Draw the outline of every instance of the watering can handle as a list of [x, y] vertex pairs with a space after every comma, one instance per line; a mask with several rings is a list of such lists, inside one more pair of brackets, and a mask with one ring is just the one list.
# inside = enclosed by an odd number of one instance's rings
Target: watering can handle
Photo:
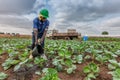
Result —
[[39, 37], [38, 41], [38, 45], [41, 45], [41, 39]]

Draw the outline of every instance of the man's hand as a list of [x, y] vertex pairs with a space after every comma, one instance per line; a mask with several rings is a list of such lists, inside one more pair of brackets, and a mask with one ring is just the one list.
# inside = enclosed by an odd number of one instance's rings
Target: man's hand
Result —
[[44, 38], [39, 38], [38, 40], [38, 44], [41, 44], [44, 40]]
[[41, 38], [40, 41], [41, 44], [44, 40], [44, 38]]

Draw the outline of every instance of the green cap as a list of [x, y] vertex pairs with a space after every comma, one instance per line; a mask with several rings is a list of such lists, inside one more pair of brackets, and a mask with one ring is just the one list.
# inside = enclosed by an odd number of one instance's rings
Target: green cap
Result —
[[49, 13], [47, 9], [42, 9], [40, 12], [40, 13], [43, 17], [48, 18], [49, 17]]

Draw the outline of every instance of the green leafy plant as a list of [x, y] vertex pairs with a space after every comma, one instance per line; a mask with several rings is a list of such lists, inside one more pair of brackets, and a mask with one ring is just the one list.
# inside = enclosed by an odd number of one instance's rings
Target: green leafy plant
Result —
[[27, 49], [25, 49], [23, 53], [20, 55], [19, 56], [19, 60], [23, 61], [27, 59], [29, 56], [30, 55]]
[[18, 56], [18, 53], [20, 52], [14, 51], [10, 53], [9, 52], [9, 57], [16, 58], [14, 57]]
[[84, 67], [83, 72], [88, 75], [86, 76], [85, 80], [87, 80], [96, 79], [96, 75], [97, 77], [99, 72], [100, 71], [98, 65], [97, 65], [94, 63], [90, 63], [90, 64]]
[[[27, 62], [30, 62], [32, 60], [30, 59], [26, 59], [26, 60], [21, 62], [14, 67], [14, 71], [17, 71], [21, 66], [26, 64], [27, 66]], [[30, 64], [30, 66], [31, 66], [31, 65]]]
[[83, 62], [83, 55], [76, 55], [75, 57], [74, 55], [73, 61], [74, 63], [78, 63], [79, 64]]
[[35, 74], [37, 75], [41, 75], [41, 72], [40, 71], [36, 71]]
[[47, 68], [43, 69], [43, 73], [46, 74], [40, 79], [38, 80], [60, 80], [60, 77], [59, 79], [58, 74], [56, 70], [51, 68]]
[[64, 58], [70, 58], [72, 54], [73, 53], [64, 48], [61, 48], [59, 52], [59, 56], [63, 57]]
[[117, 55], [120, 55], [120, 50], [118, 50], [114, 53]]
[[0, 48], [0, 55], [4, 54], [3, 53], [3, 50]]
[[5, 80], [8, 76], [8, 75], [2, 72], [0, 72], [0, 80]]
[[103, 63], [108, 62], [109, 58], [110, 60], [109, 55], [98, 54], [95, 58], [97, 61], [101, 62], [101, 64], [105, 64]]
[[101, 52], [103, 51], [95, 49], [93, 45], [91, 46], [84, 51], [88, 53], [92, 55], [91, 56], [92, 60], [95, 60], [95, 58], [99, 53], [103, 53]]
[[116, 68], [120, 68], [120, 63], [119, 63], [115, 60], [109, 60], [110, 64], [108, 64], [109, 71], [110, 70], [115, 70]]
[[76, 68], [76, 65], [73, 65], [69, 68], [67, 68], [67, 73], [69, 74], [73, 73]]
[[46, 61], [44, 58], [39, 57], [35, 57], [34, 62], [36, 64], [41, 67], [43, 67]]
[[53, 59], [52, 63], [58, 71], [64, 70], [63, 69], [63, 67], [61, 63], [62, 59], [58, 59], [57, 58]]
[[113, 80], [120, 80], [120, 68], [118, 68], [114, 71], [110, 72], [108, 72], [108, 74], [112, 74], [113, 78]]
[[5, 71], [6, 70], [10, 68], [10, 67], [19, 63], [21, 61], [17, 60], [13, 60], [12, 58], [8, 58], [2, 65]]

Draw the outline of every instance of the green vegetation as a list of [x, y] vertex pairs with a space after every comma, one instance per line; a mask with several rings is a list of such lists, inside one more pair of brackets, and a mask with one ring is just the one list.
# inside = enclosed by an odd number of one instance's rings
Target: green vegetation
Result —
[[[30, 63], [32, 62], [40, 67], [42, 67], [43, 68], [45, 64], [49, 61], [50, 61], [54, 69], [49, 68], [45, 71], [40, 73], [42, 74], [41, 75], [45, 74], [44, 75], [40, 80], [59, 80], [57, 71], [58, 72], [60, 71], [64, 71], [69, 74], [74, 74], [77, 68], [76, 64], [78, 64], [80, 65], [86, 61], [91, 61], [90, 64], [86, 65], [83, 70], [84, 74], [86, 74], [86, 80], [91, 80], [93, 77], [94, 79], [98, 76], [99, 70], [99, 65], [103, 65], [104, 64], [109, 63], [108, 68], [114, 72], [112, 73], [116, 75], [117, 75], [117, 72], [119, 72], [120, 62], [119, 64], [116, 60], [116, 58], [120, 56], [120, 42], [118, 41], [109, 42], [91, 41], [81, 42], [73, 40], [66, 41], [64, 40], [46, 40], [45, 47], [45, 52], [48, 58], [48, 61], [43, 59], [42, 57], [37, 57], [33, 60], [28, 59], [28, 58], [30, 54], [29, 49], [27, 49], [27, 46], [31, 44], [31, 40], [27, 39], [14, 39], [16, 38], [10, 39], [6, 38], [2, 38], [1, 40], [0, 38], [0, 58], [5, 54], [9, 55], [8, 56], [8, 58], [2, 63], [2, 67], [6, 70], [10, 69], [12, 66], [14, 69], [14, 71], [16, 71], [23, 65], [30, 66], [28, 67], [34, 66]], [[98, 61], [98, 63], [97, 64], [94, 62]], [[113, 75], [113, 79], [115, 76]], [[52, 73], [53, 72], [55, 73]]]
[[58, 78], [58, 74], [56, 70], [51, 68], [45, 68], [44, 70], [43, 68], [43, 73], [45, 73], [45, 75], [39, 80], [61, 80]]
[[111, 74], [112, 74], [113, 78], [113, 80], [120, 80], [120, 68], [116, 69], [115, 71], [111, 72], [108, 73]]
[[107, 35], [110, 34], [106, 31], [103, 31], [102, 34], [103, 35]]
[[88, 41], [111, 41], [109, 42], [113, 41], [117, 41], [120, 42], [120, 38], [116, 38], [108, 37], [89, 37]]
[[8, 76], [8, 75], [2, 72], [0, 72], [0, 80], [5, 80]]
[[87, 77], [84, 79], [87, 80], [96, 79], [96, 75], [97, 77], [99, 72], [100, 71], [98, 65], [97, 65], [94, 63], [90, 63], [90, 64], [84, 67], [83, 72], [87, 74]]

